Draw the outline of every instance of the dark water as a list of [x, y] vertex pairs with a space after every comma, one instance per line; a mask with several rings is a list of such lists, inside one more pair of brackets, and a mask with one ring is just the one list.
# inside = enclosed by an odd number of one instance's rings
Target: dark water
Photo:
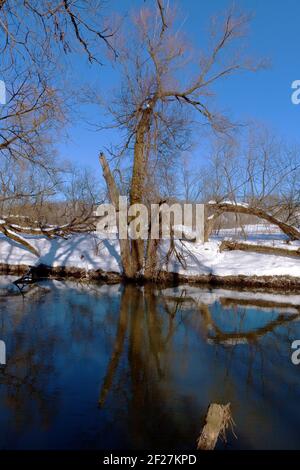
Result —
[[183, 287], [160, 290], [149, 287], [139, 288], [132, 286], [83, 286], [73, 283], [48, 282], [24, 296], [0, 296], [0, 338], [7, 344], [7, 365], [0, 368], [0, 449], [194, 449], [210, 402], [231, 403], [237, 440], [229, 430], [227, 443], [219, 442], [217, 447], [256, 449], [300, 448], [300, 367], [291, 363], [291, 342], [300, 338], [300, 310], [296, 297], [256, 295], [252, 293]]

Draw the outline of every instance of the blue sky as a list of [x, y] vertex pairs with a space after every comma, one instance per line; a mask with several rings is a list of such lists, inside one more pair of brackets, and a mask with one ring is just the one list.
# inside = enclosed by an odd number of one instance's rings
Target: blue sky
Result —
[[[254, 73], [241, 73], [224, 81], [216, 87], [218, 108], [224, 109], [233, 116], [236, 121], [257, 120], [269, 126], [282, 137], [298, 142], [300, 126], [300, 106], [293, 105], [291, 101], [291, 83], [300, 78], [300, 4], [299, 0], [240, 0], [235, 3], [242, 10], [253, 14], [247, 41], [250, 56], [256, 58], [268, 58], [271, 63], [270, 68]], [[90, 167], [100, 172], [97, 156], [99, 151], [110, 145], [117, 137], [111, 132], [105, 131], [95, 132], [85, 123], [79, 121], [74, 125], [69, 126], [68, 131], [69, 138], [58, 145], [58, 152], [62, 157]], [[225, 10], [228, 6], [232, 5], [232, 1], [222, 0], [177, 0], [176, 4], [179, 9], [184, 31], [193, 44], [200, 45], [209, 17]], [[88, 77], [107, 96], [116, 80], [116, 74], [105, 59], [102, 67], [88, 66], [85, 60], [77, 59], [74, 67], [77, 77]], [[151, 4], [152, 0], [107, 0], [105, 13], [108, 17], [111, 13], [128, 14], [140, 6]], [[101, 123], [104, 118], [103, 112], [95, 108], [89, 108], [91, 120]], [[194, 159], [201, 153], [201, 143], [195, 151]], [[174, 0], [169, 0], [171, 5]]]

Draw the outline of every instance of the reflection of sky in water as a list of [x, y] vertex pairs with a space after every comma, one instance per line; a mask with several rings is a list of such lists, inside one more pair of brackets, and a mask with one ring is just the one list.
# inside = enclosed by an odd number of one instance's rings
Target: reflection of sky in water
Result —
[[[32, 291], [30, 297], [10, 296], [0, 303], [0, 338], [6, 340], [8, 364], [0, 373], [0, 448], [145, 448], [194, 449], [208, 405], [212, 402], [231, 403], [238, 441], [228, 434], [228, 448], [300, 448], [300, 411], [298, 407], [300, 369], [290, 363], [291, 341], [300, 338], [300, 326], [293, 314], [271, 308], [267, 310], [237, 304], [226, 308], [216, 301], [201, 307], [195, 302], [178, 301], [180, 291], [174, 291], [173, 300], [161, 294], [155, 295], [150, 287], [143, 288], [112, 286], [82, 286], [70, 283], [44, 282], [42, 287]], [[247, 334], [242, 339], [235, 334]]]
[[228, 308], [224, 309], [219, 303], [215, 303], [211, 308], [212, 317], [216, 322], [219, 328], [226, 332], [233, 331], [248, 331], [265, 326], [271, 321], [276, 319], [279, 313], [271, 309], [267, 310], [258, 310], [255, 308], [242, 308]]

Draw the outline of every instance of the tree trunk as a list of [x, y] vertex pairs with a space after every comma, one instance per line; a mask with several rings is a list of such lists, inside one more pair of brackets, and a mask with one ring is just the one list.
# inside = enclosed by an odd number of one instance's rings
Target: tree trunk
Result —
[[221, 433], [225, 438], [225, 432], [232, 420], [231, 417], [230, 404], [222, 405], [216, 403], [212, 403], [209, 407], [206, 418], [206, 422], [201, 434], [199, 437], [197, 444], [197, 448], [201, 450], [212, 450], [215, 448], [218, 438]]
[[[136, 133], [136, 138], [134, 148], [134, 158], [130, 194], [130, 205], [144, 203], [144, 195], [147, 172], [147, 136], [149, 132], [152, 112], [152, 107], [148, 107], [142, 110], [141, 117], [138, 123]], [[156, 268], [156, 255], [158, 242], [149, 238], [145, 250], [145, 243], [143, 239], [131, 240], [120, 240], [121, 257], [125, 276], [129, 278], [134, 278], [141, 273], [150, 279], [154, 277], [154, 272]], [[117, 213], [119, 204], [119, 192], [105, 157], [102, 153], [99, 158], [103, 170], [103, 174], [108, 188], [110, 200], [115, 206]]]
[[[144, 194], [146, 174], [146, 137], [150, 129], [150, 121], [152, 112], [152, 108], [150, 107], [144, 109], [140, 120], [137, 127], [135, 144], [134, 149], [134, 159], [130, 195], [130, 204], [142, 204], [144, 200]], [[132, 256], [134, 257], [137, 267], [137, 271], [141, 271], [144, 267], [145, 249], [144, 241], [140, 239], [138, 240], [132, 240]]]
[[[153, 279], [157, 276], [158, 272], [158, 260], [157, 253], [160, 241], [161, 240], [154, 238], [153, 240], [151, 237], [151, 225], [152, 221], [150, 216], [149, 224], [148, 237], [146, 249], [145, 266], [145, 270], [144, 275], [146, 279]], [[159, 203], [155, 212], [151, 213], [154, 217], [154, 218], [158, 218], [158, 223], [161, 224], [160, 206], [162, 202]]]

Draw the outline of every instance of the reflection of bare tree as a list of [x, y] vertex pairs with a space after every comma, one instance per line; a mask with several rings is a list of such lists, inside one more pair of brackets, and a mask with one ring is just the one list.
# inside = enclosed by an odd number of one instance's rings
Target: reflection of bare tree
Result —
[[[57, 290], [50, 284], [51, 289], [37, 285], [33, 286], [25, 295], [15, 294], [6, 296], [2, 307], [0, 297], [0, 320], [1, 336], [7, 343], [7, 365], [0, 368], [1, 399], [10, 411], [16, 431], [23, 432], [40, 424], [45, 429], [49, 428], [56, 417], [60, 406], [60, 397], [64, 391], [54, 386], [64, 362], [68, 360], [72, 343], [82, 349], [79, 354], [84, 354], [84, 350], [93, 344], [93, 340], [110, 320], [109, 315], [110, 311], [108, 299], [101, 293], [101, 289], [90, 292], [90, 286], [86, 285], [81, 290], [73, 283], [68, 284], [60, 283], [61, 290]], [[99, 315], [96, 308], [100, 298], [107, 301], [107, 313], [104, 308], [103, 315]], [[58, 355], [62, 363], [57, 364]]]
[[[207, 291], [190, 287], [163, 290], [151, 285], [98, 286], [84, 285], [75, 287], [72, 283], [60, 283], [61, 290], [39, 291], [32, 297], [7, 297], [4, 314], [0, 314], [1, 335], [10, 337], [8, 365], [0, 373], [0, 380], [4, 385], [1, 396], [18, 431], [39, 427], [50, 427], [68, 390], [59, 388], [61, 379], [63, 385], [70, 359], [75, 363], [71, 376], [79, 376], [82, 372], [82, 359], [90, 360], [92, 375], [95, 368], [101, 370], [103, 359], [107, 361], [98, 398], [96, 376], [92, 401], [95, 407], [92, 411], [103, 435], [103, 427], [120, 426], [123, 439], [128, 433], [128, 440], [139, 448], [143, 445], [169, 447], [175, 442], [189, 447], [199, 433], [202, 414], [211, 400], [240, 400], [239, 393], [261, 391], [260, 381], [265, 380], [268, 391], [274, 375], [279, 384], [281, 374], [290, 386], [294, 379], [293, 371], [288, 374], [282, 365], [276, 366], [275, 354], [282, 355], [291, 333], [295, 333], [295, 321], [300, 320], [300, 313], [296, 298], [290, 301], [282, 297], [262, 296], [219, 290]], [[259, 321], [251, 322], [248, 318], [256, 314]], [[97, 397], [100, 409], [96, 410]], [[55, 311], [48, 311], [51, 304]], [[103, 418], [98, 421], [97, 412]]]
[[257, 328], [251, 331], [229, 332], [225, 332], [221, 331], [213, 321], [211, 321], [212, 328], [216, 335], [208, 335], [207, 340], [212, 343], [223, 344], [229, 344], [233, 345], [254, 342], [258, 341], [260, 338], [268, 333], [272, 332], [278, 327], [291, 322], [300, 318], [300, 313], [296, 314], [280, 315], [274, 320], [269, 321], [267, 325]]
[[273, 300], [274, 301], [256, 298], [239, 298], [237, 299], [233, 297], [221, 297], [220, 302], [222, 306], [227, 307], [244, 306], [255, 307], [265, 309], [265, 308], [270, 309], [283, 309], [287, 310], [288, 309], [295, 310], [300, 312], [300, 306], [289, 302], [281, 302]]
[[[132, 440], [138, 446], [142, 446], [141, 440], [146, 432], [150, 447], [153, 442], [157, 444], [159, 437], [157, 431], [158, 427], [166, 440], [175, 433], [180, 443], [186, 429], [194, 425], [191, 417], [192, 409], [186, 411], [184, 426], [176, 424], [176, 416], [171, 409], [171, 405], [174, 394], [171, 377], [172, 371], [174, 346], [172, 342], [176, 328], [176, 315], [179, 316], [179, 308], [175, 311], [166, 310], [163, 299], [150, 284], [140, 288], [133, 285], [125, 285], [122, 296], [118, 324], [110, 358], [100, 392], [99, 404], [103, 406], [109, 394], [118, 396], [112, 403], [120, 408], [115, 415], [128, 412], [129, 428], [133, 434]], [[128, 341], [126, 361], [122, 355], [122, 370], [120, 364], [124, 343]], [[164, 433], [163, 427], [169, 423]], [[153, 412], [156, 416], [153, 421]]]
[[175, 302], [175, 308], [171, 307], [165, 300], [164, 296], [156, 292], [153, 286], [147, 285], [142, 288], [129, 284], [124, 287], [123, 293], [121, 299], [120, 311], [117, 329], [110, 359], [100, 393], [99, 403], [102, 406], [113, 383], [123, 349], [126, 333], [129, 335], [128, 358], [130, 365], [130, 372], [133, 386], [137, 386], [140, 381], [145, 379], [150, 374], [154, 371], [160, 379], [165, 376], [167, 365], [162, 363], [168, 361], [168, 353], [171, 349], [171, 342], [177, 328], [182, 322], [182, 317], [178, 318], [180, 313], [180, 307], [182, 300], [182, 294]]
[[163, 291], [156, 292], [153, 288], [147, 285], [142, 288], [138, 288], [132, 285], [124, 286], [121, 302], [119, 321], [111, 357], [100, 393], [99, 403], [103, 405], [112, 386], [122, 352], [127, 330], [129, 338], [128, 357], [132, 387], [133, 401], [138, 400], [142, 383], [146, 384], [155, 373], [158, 379], [162, 379], [167, 376], [169, 367], [168, 360], [172, 354], [172, 340], [177, 328], [182, 322], [189, 323], [191, 315], [183, 316], [183, 311], [196, 313], [200, 313], [202, 333], [208, 344], [233, 347], [239, 344], [249, 344], [248, 360], [250, 367], [255, 357], [255, 351], [263, 354], [260, 344], [261, 338], [270, 333], [276, 337], [278, 327], [285, 326], [296, 320], [300, 319], [300, 308], [289, 302], [266, 300], [253, 297], [246, 298], [220, 297], [220, 304], [225, 307], [253, 307], [267, 309], [271, 312], [284, 310], [293, 310], [293, 313], [278, 313], [274, 319], [274, 314], [270, 315], [270, 319], [265, 325], [243, 330], [242, 320], [243, 316], [241, 314], [233, 331], [223, 331], [214, 318], [209, 305], [195, 299], [184, 289], [176, 295], [164, 295]]
[[[284, 375], [284, 367], [273, 368], [277, 361], [287, 360], [282, 355], [283, 348], [289, 352], [292, 339], [291, 333], [295, 331], [292, 327], [293, 322], [300, 320], [300, 310], [299, 305], [289, 301], [289, 297], [285, 299], [274, 296], [273, 300], [263, 297], [263, 293], [261, 293], [262, 298], [249, 292], [249, 298], [244, 291], [245, 299], [228, 295], [219, 297], [218, 304], [222, 306], [221, 313], [223, 319], [227, 312], [223, 310], [229, 308], [232, 314], [235, 314], [235, 320], [230, 331], [219, 326], [214, 314], [214, 304], [206, 304], [186, 295], [184, 302], [197, 308], [201, 315], [204, 333], [207, 343], [215, 347], [216, 354], [220, 357], [225, 368], [225, 375], [224, 380], [228, 379], [230, 385], [230, 371], [234, 365], [238, 364], [243, 367], [246, 375], [246, 382], [248, 386], [253, 386], [259, 380], [263, 391], [265, 387], [265, 371], [271, 364], [277, 380], [281, 381]], [[252, 316], [255, 310], [261, 313], [265, 311], [269, 318], [265, 324], [260, 326], [256, 324], [250, 328], [246, 324], [246, 319]], [[289, 376], [288, 380], [286, 375], [284, 381], [290, 380], [293, 385], [293, 377]], [[239, 349], [238, 345], [244, 345], [243, 349]]]
[[106, 397], [112, 385], [113, 380], [123, 349], [124, 342], [127, 328], [128, 315], [129, 301], [129, 294], [130, 289], [125, 289], [122, 296], [121, 303], [120, 312], [117, 331], [113, 350], [106, 374], [104, 379], [99, 398], [99, 405], [102, 406], [104, 405]]
[[167, 296], [169, 302], [173, 302], [177, 305], [181, 303], [196, 307], [202, 317], [205, 330], [208, 342], [219, 344], [239, 344], [258, 341], [263, 336], [273, 331], [278, 327], [300, 319], [300, 307], [288, 302], [282, 302], [251, 298], [247, 299], [224, 297], [220, 297], [220, 303], [225, 307], [237, 307], [250, 306], [258, 308], [266, 308], [270, 310], [293, 310], [297, 313], [279, 314], [276, 319], [271, 318], [267, 324], [261, 327], [257, 327], [247, 331], [224, 332], [217, 324], [213, 317], [210, 310], [210, 306], [204, 303], [197, 301], [191, 296], [181, 294], [180, 297], [175, 297]]

